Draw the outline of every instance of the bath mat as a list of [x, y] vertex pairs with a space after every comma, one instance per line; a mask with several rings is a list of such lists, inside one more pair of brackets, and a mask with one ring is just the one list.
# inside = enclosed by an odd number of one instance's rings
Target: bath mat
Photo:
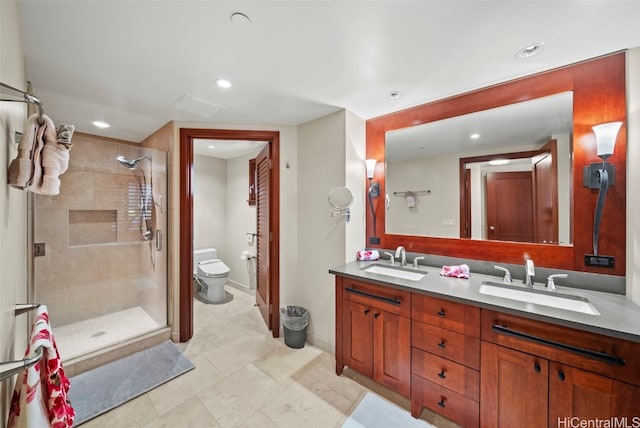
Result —
[[110, 410], [121, 405], [194, 368], [193, 364], [181, 353], [171, 341], [167, 341], [155, 346], [75, 376], [70, 379], [71, 385], [69, 397], [76, 412], [75, 427]]
[[423, 420], [413, 418], [409, 412], [388, 401], [373, 393], [368, 392], [342, 426], [342, 428], [436, 428]]

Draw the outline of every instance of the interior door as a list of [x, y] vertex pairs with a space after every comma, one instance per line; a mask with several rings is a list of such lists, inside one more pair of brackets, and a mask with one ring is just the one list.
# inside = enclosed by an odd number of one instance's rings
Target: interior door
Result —
[[272, 177], [271, 170], [271, 144], [267, 144], [256, 158], [256, 200], [257, 222], [257, 273], [256, 296], [256, 303], [267, 326], [270, 330], [274, 331], [273, 320], [273, 311], [278, 309], [272, 307], [270, 276], [270, 244], [272, 237], [271, 219], [270, 210], [270, 197]]
[[556, 140], [551, 140], [540, 150], [540, 154], [533, 157], [533, 230], [534, 238], [533, 242], [538, 243], [558, 243], [558, 180]]
[[486, 182], [487, 214], [487, 239], [496, 240], [522, 242], [532, 242], [533, 236], [532, 189], [532, 174], [527, 171], [519, 172], [488, 173]]

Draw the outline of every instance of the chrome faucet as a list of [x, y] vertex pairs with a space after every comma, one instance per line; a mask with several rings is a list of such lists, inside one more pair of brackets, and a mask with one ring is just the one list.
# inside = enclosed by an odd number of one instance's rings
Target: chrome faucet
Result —
[[390, 258], [390, 262], [391, 266], [395, 266], [395, 261], [394, 256], [393, 254], [389, 252], [385, 252], [384, 254], [389, 256]]
[[534, 260], [528, 259], [526, 260], [525, 261], [525, 274], [524, 281], [525, 287], [530, 288], [534, 287], [533, 286], [533, 281], [535, 273], [535, 269], [533, 261]]
[[398, 246], [395, 253], [395, 257], [396, 259], [400, 258], [400, 265], [402, 266], [406, 266], [406, 252], [404, 247], [402, 246]]

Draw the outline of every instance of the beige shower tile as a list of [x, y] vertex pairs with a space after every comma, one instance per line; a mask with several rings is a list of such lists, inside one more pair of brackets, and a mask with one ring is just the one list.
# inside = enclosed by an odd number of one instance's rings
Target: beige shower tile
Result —
[[74, 246], [97, 245], [115, 243], [117, 239], [117, 230], [116, 226], [117, 214], [117, 210], [69, 210], [69, 217], [68, 233], [69, 237], [69, 245]]
[[45, 208], [85, 209], [93, 209], [94, 183], [94, 176], [93, 172], [87, 171], [69, 170], [60, 177], [61, 183], [59, 195], [36, 195], [36, 209]]
[[318, 427], [334, 427], [344, 415], [343, 411], [338, 410], [332, 405], [306, 388], [298, 384], [293, 384], [282, 393], [277, 396], [260, 410], [279, 427], [284, 428], [292, 427], [292, 428], [317, 426]]
[[120, 309], [117, 304], [117, 290], [114, 281], [108, 281], [86, 282], [70, 288], [70, 295], [69, 297], [70, 303], [74, 309], [74, 314], [76, 318], [74, 322], [80, 321], [103, 315], [108, 314]]
[[68, 289], [56, 289], [56, 290], [44, 288], [45, 289], [40, 288], [36, 290], [36, 302], [46, 305], [48, 310], [50, 323], [54, 329], [55, 333], [55, 328], [72, 322], [73, 318], [73, 312], [69, 300], [71, 291]]
[[192, 398], [201, 391], [211, 386], [220, 381], [223, 377], [221, 373], [209, 362], [204, 357], [196, 356], [190, 359], [196, 368], [188, 372], [167, 383], [163, 384], [149, 392], [149, 396], [159, 415], [165, 415], [181, 404]]
[[46, 245], [46, 251], [60, 251], [68, 248], [68, 210], [65, 208], [39, 208], [35, 210], [34, 233], [34, 242], [44, 242]]
[[212, 386], [201, 391], [198, 395], [200, 399], [223, 427], [234, 427], [240, 425], [282, 390], [276, 383], [253, 366], [248, 365]]
[[141, 271], [140, 266], [142, 262], [141, 253], [141, 244], [136, 243], [134, 244], [120, 244], [112, 248], [111, 257], [111, 272], [112, 278], [116, 278], [135, 277], [140, 276]]
[[293, 376], [312, 362], [322, 351], [316, 348], [310, 346], [306, 346], [300, 349], [294, 349], [286, 347], [279, 347], [260, 358], [253, 363], [256, 367], [276, 381], [282, 386], [287, 386], [294, 382]]
[[119, 164], [115, 161], [118, 151], [119, 144], [106, 141], [99, 139], [94, 139], [90, 136], [86, 135], [76, 135], [73, 139], [73, 147], [70, 153], [69, 169], [74, 170], [86, 170], [116, 173]]
[[123, 181], [121, 175], [110, 173], [103, 173], [97, 172], [95, 175], [94, 196], [96, 209], [125, 209], [128, 205], [128, 196], [127, 181]]
[[155, 420], [158, 416], [152, 403], [147, 395], [143, 395], [128, 402], [104, 414], [97, 418], [90, 420], [81, 426], [84, 428], [125, 427], [141, 427]]

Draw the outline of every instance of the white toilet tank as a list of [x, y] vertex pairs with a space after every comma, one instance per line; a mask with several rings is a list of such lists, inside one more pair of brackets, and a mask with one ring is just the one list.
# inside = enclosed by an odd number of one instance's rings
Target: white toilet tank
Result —
[[217, 250], [214, 248], [204, 248], [200, 249], [194, 250], [193, 257], [193, 271], [194, 275], [197, 273], [198, 263], [207, 260], [217, 259]]

